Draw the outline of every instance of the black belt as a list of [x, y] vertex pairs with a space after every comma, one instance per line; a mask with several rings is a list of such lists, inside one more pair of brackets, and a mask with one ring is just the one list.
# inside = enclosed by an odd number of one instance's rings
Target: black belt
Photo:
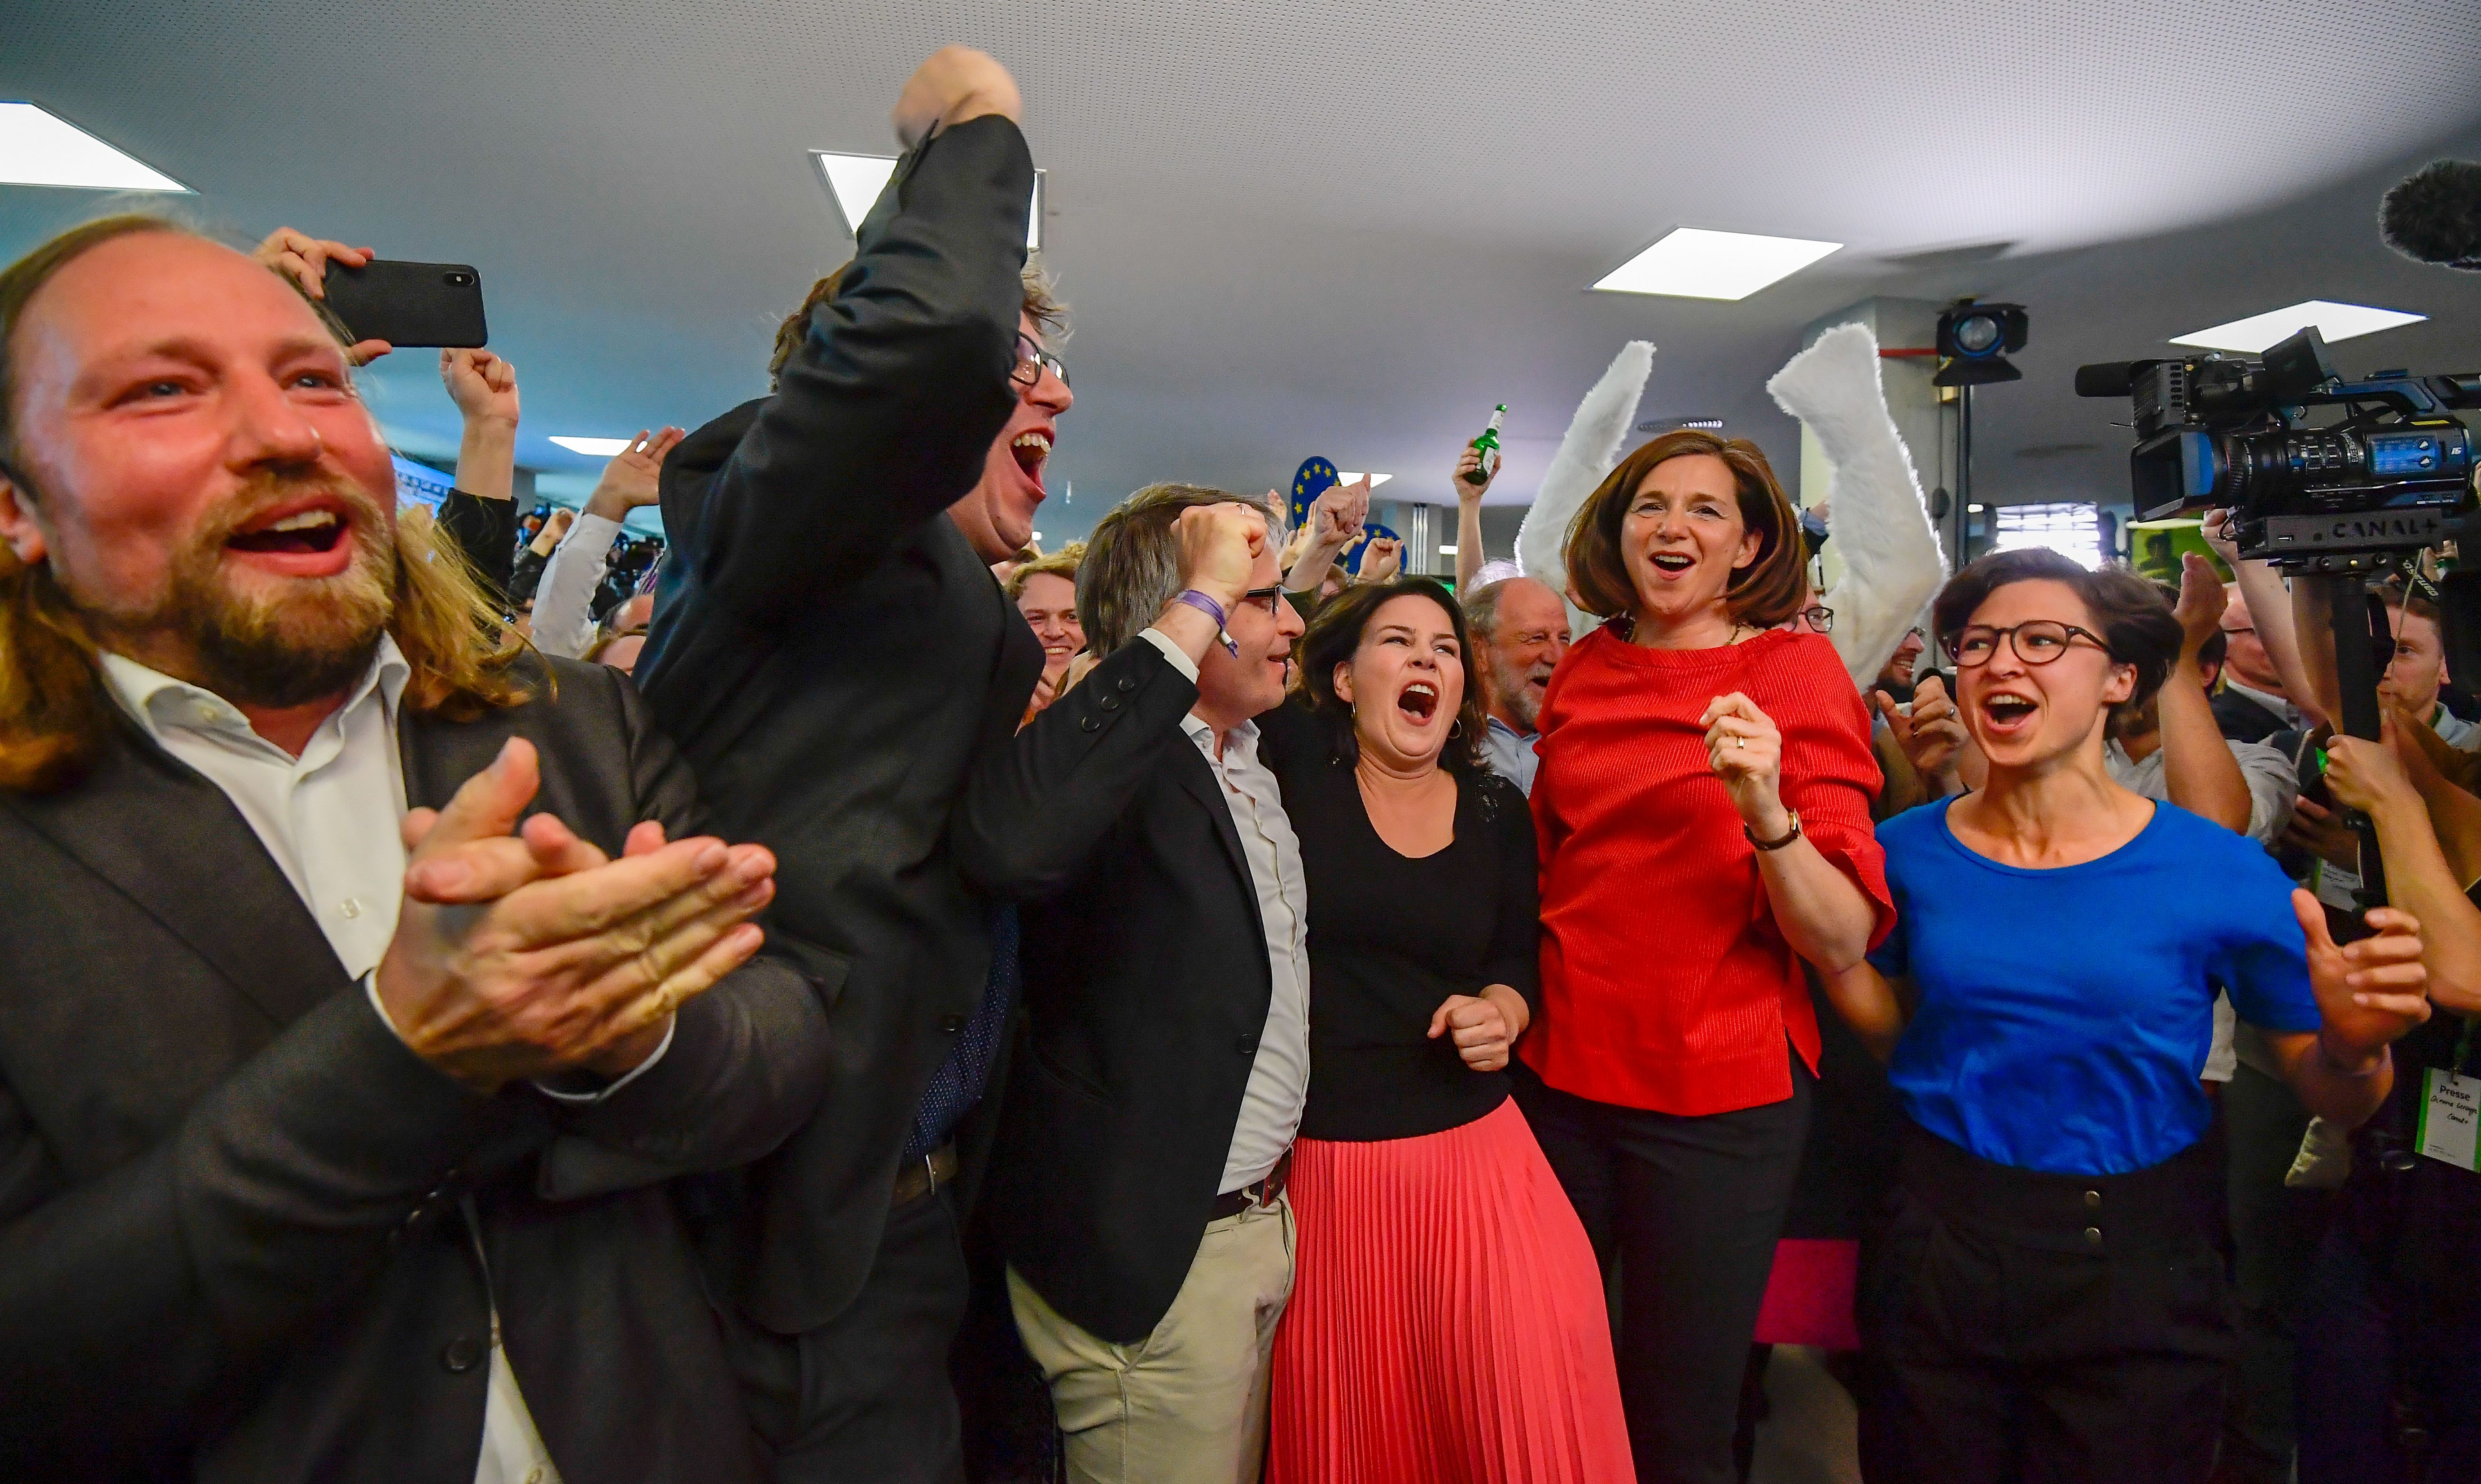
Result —
[[1287, 1182], [1292, 1152], [1288, 1149], [1264, 1180], [1216, 1196], [1211, 1209], [1210, 1221], [1225, 1219], [1251, 1210], [1273, 1206], [1280, 1197]]

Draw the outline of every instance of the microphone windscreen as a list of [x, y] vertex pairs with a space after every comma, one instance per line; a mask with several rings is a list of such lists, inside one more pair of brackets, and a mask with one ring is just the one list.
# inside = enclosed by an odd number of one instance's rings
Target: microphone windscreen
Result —
[[2469, 271], [2481, 270], [2481, 164], [2442, 159], [2394, 185], [2386, 195], [2381, 211], [2382, 237], [2391, 248], [2411, 258]]
[[2075, 375], [2075, 392], [2080, 398], [2117, 398], [2129, 396], [2131, 390], [2134, 362], [2092, 363], [2078, 367]]

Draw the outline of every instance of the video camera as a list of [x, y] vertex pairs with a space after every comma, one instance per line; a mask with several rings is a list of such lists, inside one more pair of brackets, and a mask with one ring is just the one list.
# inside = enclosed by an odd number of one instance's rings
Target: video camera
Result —
[[[2481, 374], [2415, 377], [2404, 371], [2382, 372], [2362, 382], [2344, 382], [2332, 366], [2321, 333], [2311, 326], [2276, 345], [2258, 361], [2216, 354], [2082, 366], [2075, 378], [2079, 397], [2129, 397], [2138, 439], [2129, 458], [2134, 504], [2143, 520], [2218, 507], [2232, 508], [2240, 556], [2317, 571], [2361, 570], [2374, 554], [2416, 550], [2456, 534], [2449, 524], [2473, 507], [2474, 451], [2470, 434], [2449, 410], [2481, 407]], [[2341, 418], [2312, 426], [2309, 408], [2342, 408]]]

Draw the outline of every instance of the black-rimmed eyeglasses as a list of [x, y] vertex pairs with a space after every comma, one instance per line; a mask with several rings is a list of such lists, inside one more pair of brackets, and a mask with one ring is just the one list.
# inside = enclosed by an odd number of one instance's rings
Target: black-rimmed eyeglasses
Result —
[[1984, 625], [1971, 625], [1961, 630], [1946, 642], [1947, 655], [1960, 669], [1981, 666], [1993, 657], [2002, 639], [2008, 642], [2021, 662], [2028, 665], [2044, 665], [2058, 660], [2078, 637], [2108, 654], [2108, 645], [2097, 636], [2077, 626], [2050, 620], [2036, 620], [2002, 628]]
[[1046, 369], [1058, 379], [1063, 387], [1069, 384], [1068, 375], [1061, 360], [1044, 349], [1030, 336], [1019, 330], [1016, 337], [1015, 353], [1017, 358], [1011, 372], [1011, 378], [1016, 384], [1030, 388], [1037, 384]]
[[1835, 616], [1833, 609], [1820, 605], [1814, 605], [1802, 610], [1798, 616], [1813, 631], [1821, 634], [1831, 634]]

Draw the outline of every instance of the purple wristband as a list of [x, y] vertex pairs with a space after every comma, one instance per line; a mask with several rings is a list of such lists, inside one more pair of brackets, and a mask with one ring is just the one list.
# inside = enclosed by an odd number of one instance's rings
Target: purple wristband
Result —
[[1217, 638], [1234, 658], [1239, 658], [1239, 647], [1226, 629], [1227, 615], [1223, 607], [1209, 595], [1197, 589], [1191, 588], [1180, 592], [1173, 601], [1191, 607], [1210, 615], [1217, 625]]

